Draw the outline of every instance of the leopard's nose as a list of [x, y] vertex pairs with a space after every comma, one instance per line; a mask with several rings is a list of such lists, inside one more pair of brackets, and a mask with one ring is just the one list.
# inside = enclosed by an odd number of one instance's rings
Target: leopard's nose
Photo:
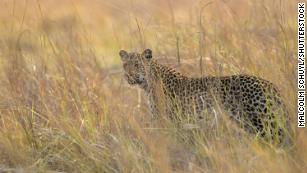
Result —
[[139, 78], [140, 81], [142, 81], [146, 78], [142, 75], [140, 75]]

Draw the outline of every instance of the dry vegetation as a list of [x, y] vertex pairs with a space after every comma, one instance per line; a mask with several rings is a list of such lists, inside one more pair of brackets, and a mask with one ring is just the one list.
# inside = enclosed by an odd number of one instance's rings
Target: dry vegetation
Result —
[[[181, 0], [102, 0], [98, 1], [70, 0], [41, 1], [37, 0], [0, 0], [0, 171], [39, 172], [129, 172], [141, 173], [150, 172], [236, 172], [306, 172], [307, 152], [306, 130], [296, 128], [296, 1], [276, 0], [228, 0], [197, 1]], [[292, 127], [296, 129], [295, 150], [291, 152], [274, 149], [262, 144], [247, 134], [242, 133], [223, 118], [219, 118], [217, 129], [179, 128], [167, 120], [151, 124], [143, 93], [134, 88], [130, 88], [122, 76], [122, 71], [118, 51], [122, 49], [142, 51], [145, 47], [153, 48], [155, 56], [161, 63], [169, 65], [190, 76], [236, 74], [243, 73], [258, 75], [275, 83], [281, 91], [292, 118]]]

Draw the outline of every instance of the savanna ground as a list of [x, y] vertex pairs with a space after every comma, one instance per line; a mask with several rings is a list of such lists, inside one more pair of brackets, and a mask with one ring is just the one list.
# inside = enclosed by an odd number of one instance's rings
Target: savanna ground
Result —
[[[306, 172], [307, 153], [307, 138], [306, 130], [296, 128], [296, 0], [254, 0], [202, 1], [174, 0], [99, 0], [92, 1], [78, 0], [47, 1], [33, 0], [0, 0], [0, 172], [133, 172], [138, 173], [153, 172], [228, 172], [232, 173], [245, 172]], [[146, 104], [146, 96], [136, 88], [131, 88], [123, 78], [121, 63], [118, 54], [120, 49], [140, 51], [147, 47], [153, 49], [154, 57], [162, 63], [172, 67], [190, 76], [239, 74], [243, 73], [257, 75], [269, 80], [278, 86], [290, 113], [292, 126], [295, 131], [295, 150], [291, 152], [275, 149], [264, 144], [232, 125], [223, 115], [222, 110], [215, 129], [179, 128], [167, 120], [152, 124]]]

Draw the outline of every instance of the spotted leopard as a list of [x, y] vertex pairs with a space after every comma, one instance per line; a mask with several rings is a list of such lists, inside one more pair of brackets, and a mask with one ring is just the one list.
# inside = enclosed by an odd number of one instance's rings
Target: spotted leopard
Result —
[[[218, 77], [209, 76], [198, 78], [191, 78], [181, 74], [173, 69], [160, 64], [152, 58], [152, 52], [149, 48], [140, 53], [135, 52], [129, 53], [123, 50], [119, 52], [123, 65], [125, 77], [130, 85], [137, 85], [141, 87], [148, 96], [150, 108], [153, 115], [165, 114], [175, 119], [178, 114], [193, 115], [198, 119], [202, 119], [204, 114], [214, 112], [214, 104], [218, 102], [229, 114], [231, 119], [238, 123], [242, 128], [249, 132], [259, 135], [267, 140], [279, 143], [284, 142], [288, 135], [289, 125], [289, 118], [288, 113], [279, 93], [276, 88], [271, 82], [255, 76], [241, 74], [237, 75]], [[163, 106], [166, 109], [158, 109]]]

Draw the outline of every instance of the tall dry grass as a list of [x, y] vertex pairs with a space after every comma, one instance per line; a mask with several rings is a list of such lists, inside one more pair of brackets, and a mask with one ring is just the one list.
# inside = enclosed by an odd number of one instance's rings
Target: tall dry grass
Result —
[[[307, 145], [306, 130], [296, 128], [296, 1], [286, 1], [282, 0], [262, 1], [241, 0], [225, 1], [152, 0], [146, 1], [136, 0], [132, 1], [116, 0], [94, 1], [72, 0], [55, 1], [13, 0], [1, 0], [0, 5], [0, 166], [0, 171], [41, 172], [231, 172], [305, 172], [307, 159], [306, 150]], [[294, 151], [288, 152], [271, 148], [258, 142], [254, 137], [242, 132], [221, 116], [217, 124], [218, 128], [179, 128], [166, 119], [153, 123], [146, 107], [146, 97], [135, 88], [130, 88], [122, 76], [118, 50], [123, 49], [140, 51], [148, 47], [154, 50], [154, 58], [190, 76], [235, 74], [244, 73], [260, 76], [269, 80], [278, 86], [289, 110], [292, 119], [291, 123], [296, 132]]]

